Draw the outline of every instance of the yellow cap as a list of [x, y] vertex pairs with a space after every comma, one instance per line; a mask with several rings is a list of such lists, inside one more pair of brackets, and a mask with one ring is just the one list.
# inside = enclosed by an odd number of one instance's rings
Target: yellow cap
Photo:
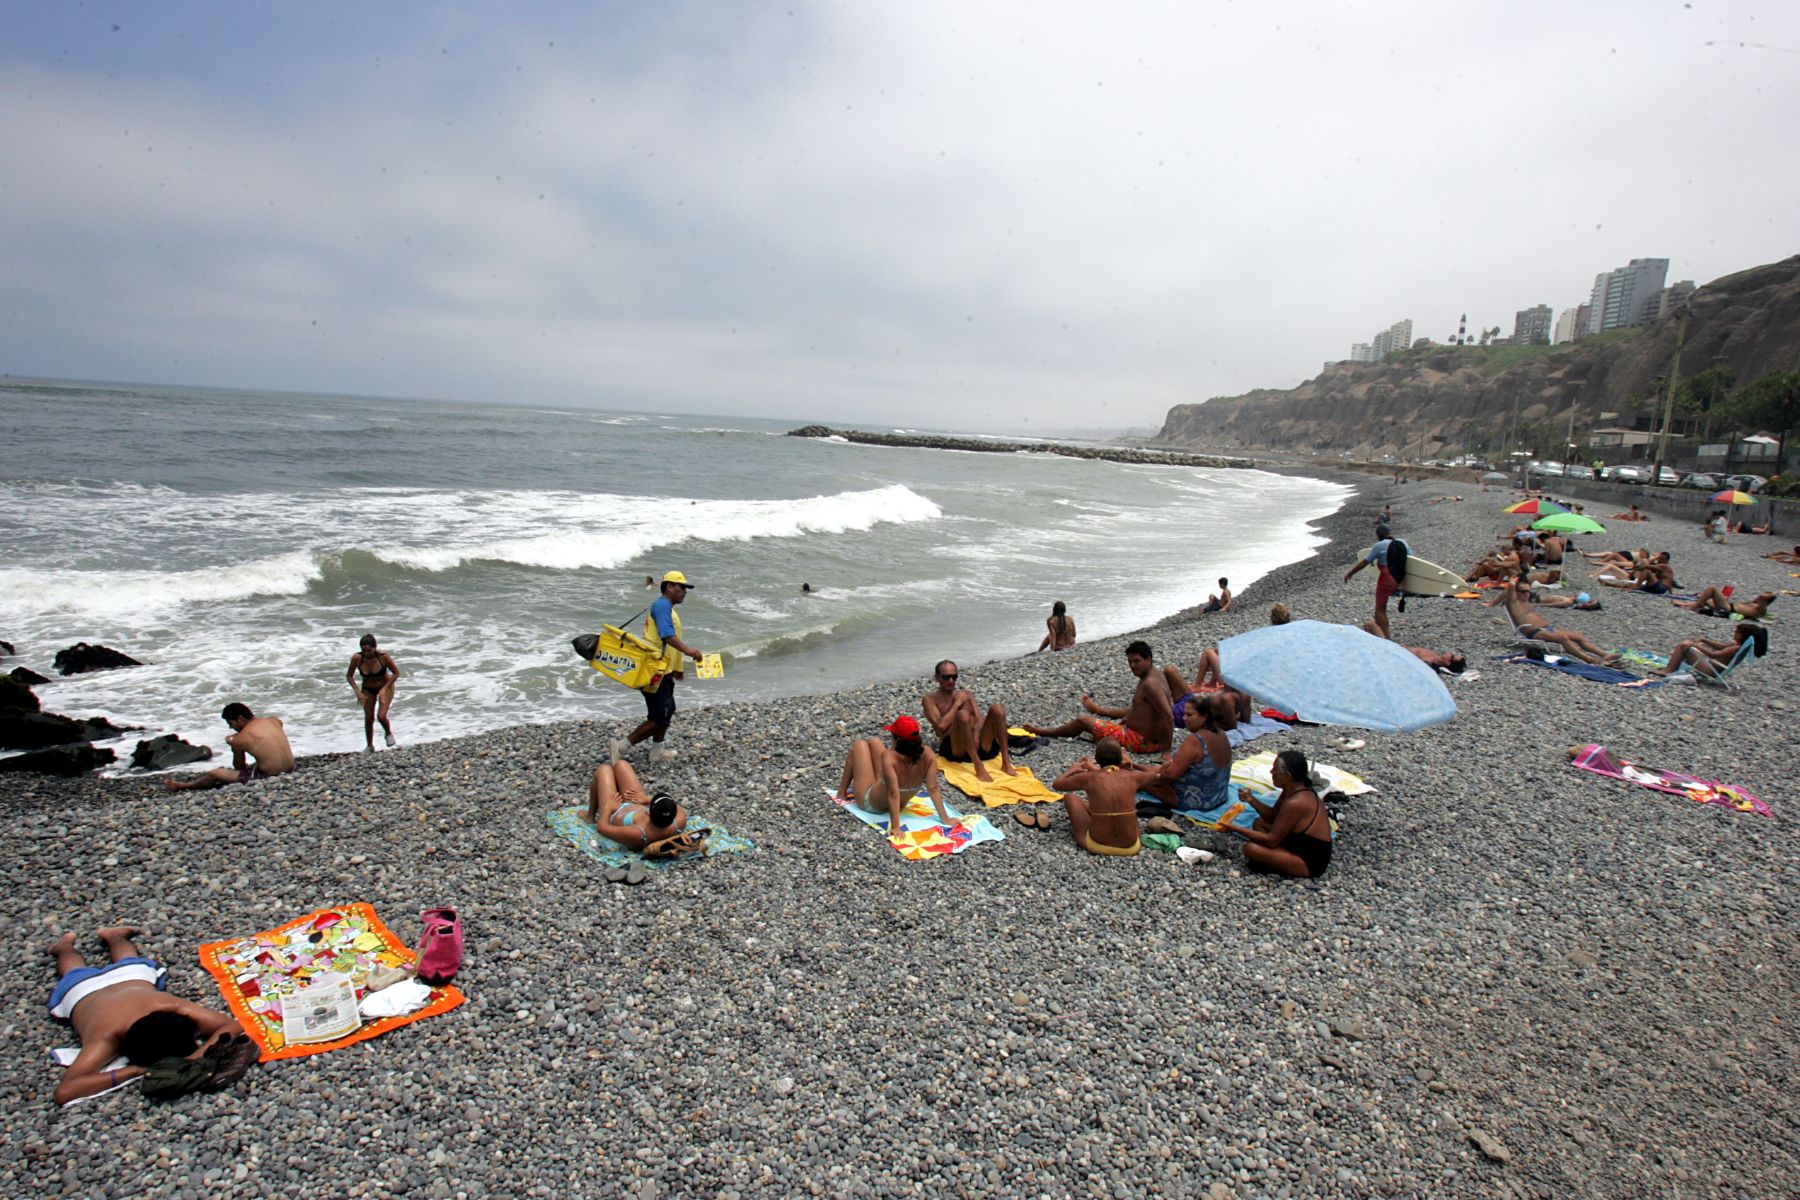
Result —
[[666, 573], [662, 578], [661, 583], [666, 584], [673, 583], [682, 585], [690, 588], [694, 587], [687, 579], [683, 573], [677, 570], [673, 570]]

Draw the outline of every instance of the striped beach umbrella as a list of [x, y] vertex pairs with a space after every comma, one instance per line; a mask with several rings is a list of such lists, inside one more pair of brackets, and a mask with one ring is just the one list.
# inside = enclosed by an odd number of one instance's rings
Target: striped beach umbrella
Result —
[[1551, 500], [1543, 498], [1535, 498], [1519, 502], [1507, 507], [1502, 511], [1511, 514], [1526, 515], [1539, 517], [1567, 513], [1568, 509]]
[[1733, 489], [1726, 489], [1715, 494], [1710, 497], [1711, 502], [1728, 504], [1741, 506], [1752, 505], [1757, 502], [1754, 497], [1742, 491]]

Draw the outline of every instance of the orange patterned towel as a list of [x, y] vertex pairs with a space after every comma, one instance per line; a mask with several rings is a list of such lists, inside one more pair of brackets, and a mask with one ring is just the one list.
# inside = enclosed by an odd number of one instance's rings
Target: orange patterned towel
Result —
[[368, 1020], [347, 1036], [324, 1043], [286, 1044], [282, 1031], [280, 999], [324, 972], [336, 972], [355, 981], [359, 1001], [364, 994], [363, 979], [374, 968], [414, 962], [415, 955], [383, 924], [369, 904], [355, 903], [312, 912], [268, 931], [246, 937], [204, 944], [199, 949], [201, 964], [214, 977], [232, 1013], [261, 1050], [260, 1061], [302, 1057], [371, 1039], [398, 1027], [452, 1010], [464, 1002], [464, 995], [454, 985], [433, 989], [431, 1000], [421, 1009], [399, 1016]]

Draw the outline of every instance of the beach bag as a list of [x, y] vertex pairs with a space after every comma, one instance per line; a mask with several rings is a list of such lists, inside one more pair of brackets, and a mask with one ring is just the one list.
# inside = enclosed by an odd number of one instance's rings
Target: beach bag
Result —
[[599, 634], [585, 634], [572, 640], [572, 644], [577, 654], [584, 658], [592, 668], [625, 687], [641, 690], [652, 690], [660, 683], [665, 651], [643, 638], [613, 625], [602, 625]]
[[416, 974], [421, 981], [435, 987], [449, 983], [460, 969], [463, 951], [463, 937], [456, 909], [443, 907], [424, 910], [421, 915], [423, 930], [419, 947]]

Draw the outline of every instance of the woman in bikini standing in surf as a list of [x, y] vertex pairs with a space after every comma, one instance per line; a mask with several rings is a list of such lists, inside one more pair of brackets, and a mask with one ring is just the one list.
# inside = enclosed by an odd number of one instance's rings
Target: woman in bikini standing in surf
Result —
[[374, 750], [373, 729], [376, 720], [382, 725], [387, 747], [397, 746], [388, 715], [394, 695], [394, 686], [401, 673], [391, 655], [379, 649], [374, 634], [364, 634], [360, 641], [360, 650], [350, 661], [346, 678], [363, 709], [367, 750]]

